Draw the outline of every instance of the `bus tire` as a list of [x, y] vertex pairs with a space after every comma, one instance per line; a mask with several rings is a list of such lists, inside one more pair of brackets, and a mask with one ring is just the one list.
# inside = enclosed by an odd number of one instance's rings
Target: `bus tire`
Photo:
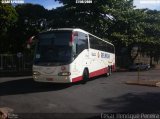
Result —
[[87, 68], [85, 68], [83, 72], [82, 80], [82, 84], [85, 84], [89, 78], [89, 72]]
[[111, 68], [112, 67], [108, 66], [108, 70], [106, 75], [108, 76], [106, 77], [110, 76], [112, 71], [111, 72]]
[[109, 75], [113, 74], [112, 73], [112, 66], [110, 66]]

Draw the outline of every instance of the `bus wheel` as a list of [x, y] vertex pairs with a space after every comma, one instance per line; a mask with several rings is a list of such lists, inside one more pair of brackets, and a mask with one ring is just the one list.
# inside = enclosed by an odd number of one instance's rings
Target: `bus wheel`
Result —
[[83, 76], [83, 78], [82, 83], [85, 84], [89, 78], [89, 73], [87, 69], [84, 69]]
[[109, 73], [110, 76], [112, 73], [112, 66], [110, 66]]
[[108, 66], [107, 76], [110, 76], [112, 72], [112, 70], [110, 66]]

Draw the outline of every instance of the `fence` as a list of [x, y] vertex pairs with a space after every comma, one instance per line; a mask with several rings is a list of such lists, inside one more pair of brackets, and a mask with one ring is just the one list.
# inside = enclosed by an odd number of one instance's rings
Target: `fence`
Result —
[[25, 55], [21, 53], [16, 53], [18, 54], [0, 54], [0, 72], [14, 72], [27, 71], [31, 71], [32, 67], [32, 59], [34, 59], [30, 56]]

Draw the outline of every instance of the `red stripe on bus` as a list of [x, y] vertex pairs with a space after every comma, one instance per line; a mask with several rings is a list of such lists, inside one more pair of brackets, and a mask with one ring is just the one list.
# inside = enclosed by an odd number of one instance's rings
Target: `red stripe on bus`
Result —
[[76, 82], [82, 80], [83, 79], [82, 76], [80, 76], [78, 77], [74, 78], [73, 77], [72, 82]]
[[[104, 74], [108, 72], [108, 68], [104, 68], [99, 70], [98, 70], [90, 73], [89, 76], [89, 78], [97, 76]], [[78, 77], [72, 79], [72, 82], [76, 82], [82, 80], [84, 78], [82, 76], [78, 76]]]
[[89, 75], [90, 79], [92, 77], [98, 76], [104, 74], [108, 72], [108, 68], [105, 68], [98, 70], [90, 73]]
[[114, 63], [112, 66], [112, 70], [113, 72], [116, 71], [116, 67]]

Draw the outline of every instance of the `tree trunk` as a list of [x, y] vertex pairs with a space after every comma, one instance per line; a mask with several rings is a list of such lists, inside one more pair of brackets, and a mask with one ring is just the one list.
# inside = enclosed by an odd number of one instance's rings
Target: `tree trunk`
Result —
[[153, 53], [154, 52], [150, 51], [150, 66], [154, 65], [153, 64]]

